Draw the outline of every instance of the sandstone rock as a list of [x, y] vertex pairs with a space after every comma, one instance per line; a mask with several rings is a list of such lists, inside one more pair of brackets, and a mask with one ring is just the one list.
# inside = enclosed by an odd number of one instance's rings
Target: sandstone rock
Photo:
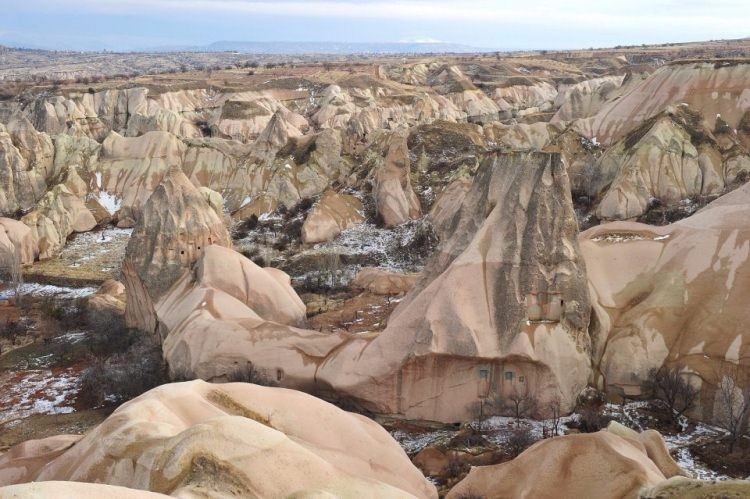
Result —
[[494, 89], [492, 93], [492, 98], [498, 105], [500, 109], [510, 113], [510, 117], [523, 110], [534, 108], [540, 111], [550, 111], [558, 94], [557, 88], [548, 82], [524, 78], [510, 78], [505, 84]]
[[308, 214], [302, 227], [301, 235], [303, 243], [312, 244], [332, 240], [344, 230], [364, 221], [362, 203], [355, 197], [350, 195], [337, 193], [333, 191], [326, 191], [321, 198], [313, 207]]
[[[589, 305], [585, 285], [585, 265], [576, 245], [577, 229], [564, 168], [558, 155], [530, 153], [496, 156], [483, 165], [452, 224], [452, 236], [443, 242], [425, 270], [422, 279], [389, 318], [388, 327], [376, 338], [349, 341], [328, 358], [316, 375], [339, 391], [364, 402], [375, 411], [448, 422], [469, 419], [481, 383], [501, 393], [526, 389], [541, 401], [559, 397], [566, 408], [570, 408], [580, 390], [587, 385], [590, 373]], [[371, 379], [378, 379], [377, 387], [371, 384]]]
[[0, 214], [10, 215], [19, 210], [27, 210], [32, 208], [35, 203], [45, 192], [47, 172], [43, 169], [29, 163], [26, 157], [28, 153], [23, 150], [20, 145], [14, 144], [15, 136], [6, 126], [0, 124]]
[[596, 138], [600, 143], [608, 145], [617, 141], [644, 122], [662, 112], [670, 105], [678, 105], [684, 103], [699, 111], [704, 117], [706, 126], [712, 126], [715, 115], [720, 114], [731, 127], [737, 128], [741, 119], [750, 106], [750, 92], [747, 85], [750, 72], [750, 65], [741, 61], [714, 62], [678, 61], [661, 67], [644, 80], [632, 87], [619, 98], [605, 105], [597, 114], [581, 125], [585, 135], [590, 138]]
[[56, 255], [64, 246], [68, 236], [75, 232], [87, 232], [94, 228], [97, 222], [82, 200], [68, 189], [65, 185], [58, 184], [49, 191], [38, 203], [34, 210], [22, 218], [22, 222], [30, 227], [34, 243], [39, 248], [39, 259], [47, 259]]
[[364, 290], [379, 295], [399, 295], [407, 293], [415, 284], [420, 274], [406, 274], [389, 271], [377, 268], [363, 268], [357, 274], [351, 284], [352, 289]]
[[0, 497], [3, 497], [3, 486], [15, 483], [24, 483], [32, 480], [42, 469], [46, 464], [60, 456], [83, 437], [79, 435], [59, 435], [37, 440], [30, 440], [14, 446], [0, 454]]
[[230, 246], [231, 242], [226, 228], [221, 218], [177, 166], [173, 166], [144, 206], [142, 215], [135, 227], [127, 248], [123, 268], [124, 282], [127, 292], [126, 322], [128, 326], [151, 332], [156, 331], [156, 318], [153, 305], [188, 269], [202, 254], [204, 249], [211, 244]]
[[389, 140], [387, 153], [383, 162], [377, 168], [374, 174], [373, 194], [378, 212], [386, 227], [392, 227], [403, 223], [409, 220], [418, 218], [421, 214], [421, 210], [419, 201], [411, 187], [409, 155], [405, 132], [395, 132]]
[[107, 279], [99, 288], [96, 292], [87, 299], [87, 307], [90, 313], [97, 316], [105, 317], [109, 314], [116, 315], [124, 315], [126, 307], [126, 290], [124, 285], [118, 281], [111, 279]]
[[465, 179], [461, 178], [454, 181], [445, 188], [433, 205], [429, 213], [429, 218], [440, 241], [446, 240], [451, 236], [451, 231], [450, 223], [460, 210], [466, 195], [470, 190], [472, 183], [469, 179]]
[[284, 146], [291, 137], [299, 137], [303, 135], [301, 131], [285, 119], [284, 114], [280, 111], [276, 111], [268, 123], [256, 140], [256, 146], [262, 149], [273, 150], [277, 150]]
[[4, 487], [0, 487], [0, 499], [45, 499], [53, 496], [60, 499], [99, 499], [103, 498], [112, 499], [164, 499], [170, 496], [150, 492], [111, 485], [61, 481], [50, 481], [46, 482], [34, 482]]
[[622, 389], [627, 394], [638, 394], [651, 369], [657, 369], [664, 365], [684, 367], [686, 378], [702, 390], [701, 405], [705, 415], [711, 415], [712, 387], [716, 374], [725, 362], [743, 362], [750, 354], [750, 338], [744, 325], [750, 318], [745, 296], [750, 292], [746, 271], [748, 263], [750, 184], [721, 197], [693, 215], [670, 225], [659, 227], [629, 222], [618, 222], [600, 225], [581, 234], [580, 244], [588, 272], [590, 294], [596, 319], [590, 333], [595, 340], [593, 365], [598, 366], [597, 382]]
[[18, 262], [19, 265], [29, 265], [33, 263], [35, 258], [38, 253], [38, 249], [34, 241], [31, 229], [23, 223], [12, 219], [0, 217], [0, 260], [7, 262], [9, 257], [11, 261]]
[[60, 456], [52, 459], [40, 470], [18, 470], [29, 472], [26, 478], [41, 482], [52, 480], [68, 480], [109, 484], [179, 496], [225, 497], [231, 495], [269, 497], [307, 496], [312, 495], [369, 497], [437, 497], [435, 489], [411, 464], [404, 452], [385, 430], [369, 419], [345, 412], [332, 405], [299, 392], [242, 383], [215, 385], [194, 381], [161, 386], [121, 406], [108, 418]]
[[102, 144], [101, 154], [97, 169], [102, 176], [98, 187], [103, 191], [116, 196], [121, 200], [121, 206], [128, 211], [127, 216], [137, 219], [142, 207], [160, 183], [170, 166], [181, 164], [187, 146], [176, 137], [166, 132], [154, 131], [138, 137], [123, 137], [114, 132], [110, 133]]
[[750, 172], [750, 156], [736, 149], [730, 154], [733, 167], [729, 167], [730, 156], [722, 154], [714, 136], [700, 124], [700, 115], [685, 106], [677, 106], [647, 122], [605, 152], [599, 161], [594, 175], [589, 177], [588, 194], [595, 197], [606, 187], [606, 191], [596, 211], [598, 217], [604, 219], [625, 219], [644, 214], [653, 198], [667, 204], [673, 204], [695, 196], [718, 195], [743, 172]]
[[726, 480], [716, 481], [692, 479], [678, 476], [669, 479], [654, 486], [641, 490], [638, 496], [641, 499], [701, 499], [713, 497], [745, 497], [750, 495], [750, 483], [746, 480]]
[[563, 121], [570, 121], [576, 119], [585, 118], [595, 115], [605, 103], [615, 97], [625, 79], [625, 75], [610, 76], [586, 80], [567, 87], [558, 95], [554, 105], [559, 108], [550, 122]]
[[630, 497], [636, 497], [641, 487], [657, 485], [666, 478], [659, 468], [649, 457], [643, 445], [629, 438], [624, 438], [602, 430], [598, 433], [570, 435], [542, 440], [511, 461], [497, 465], [472, 468], [468, 476], [454, 487], [446, 497], [450, 499], [456, 499], [468, 494], [491, 498], [512, 497], [568, 497], [600, 499]]

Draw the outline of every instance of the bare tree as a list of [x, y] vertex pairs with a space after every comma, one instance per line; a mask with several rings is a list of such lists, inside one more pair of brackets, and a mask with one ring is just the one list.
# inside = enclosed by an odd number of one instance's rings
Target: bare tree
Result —
[[507, 449], [512, 457], [516, 457], [534, 443], [536, 439], [533, 434], [530, 427], [526, 426], [522, 426], [512, 430], [506, 442]]
[[562, 403], [560, 397], [556, 395], [549, 403], [547, 407], [548, 417], [551, 421], [551, 430], [552, 436], [556, 436], [560, 434], [560, 429], [562, 414]]
[[750, 374], [747, 369], [735, 364], [726, 364], [717, 374], [716, 406], [715, 408], [716, 422], [729, 432], [729, 441], [728, 452], [732, 453], [736, 444], [747, 430], [748, 422], [750, 415]]
[[21, 294], [21, 287], [23, 283], [23, 277], [20, 253], [17, 248], [13, 247], [10, 251], [6, 251], [0, 252], [0, 278], [7, 281], [13, 291], [17, 303], [20, 303]]
[[653, 397], [664, 402], [667, 406], [673, 422], [675, 422], [684, 414], [694, 406], [697, 400], [699, 393], [698, 389], [689, 383], [681, 373], [682, 369], [679, 367], [663, 367], [659, 370], [653, 369], [649, 374], [649, 381], [646, 383], [651, 392]]
[[517, 423], [523, 418], [531, 415], [536, 409], [536, 399], [529, 389], [528, 384], [524, 384], [522, 388], [514, 387], [512, 392], [506, 397], [508, 404], [512, 410]]

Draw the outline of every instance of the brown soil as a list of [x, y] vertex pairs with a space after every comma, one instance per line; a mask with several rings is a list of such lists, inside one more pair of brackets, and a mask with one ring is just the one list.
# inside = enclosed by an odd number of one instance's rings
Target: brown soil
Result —
[[700, 444], [690, 446], [690, 451], [711, 469], [734, 478], [743, 479], [750, 477], [750, 440], [744, 437], [736, 444], [733, 452], [729, 454], [728, 449], [729, 443], [727, 439]]
[[308, 327], [321, 331], [335, 332], [346, 331], [353, 333], [375, 332], [383, 330], [391, 313], [397, 304], [396, 299], [365, 292], [355, 296], [342, 299], [336, 295], [329, 297], [320, 304], [321, 313], [317, 313], [314, 309], [315, 305], [311, 303], [313, 315], [308, 320]]

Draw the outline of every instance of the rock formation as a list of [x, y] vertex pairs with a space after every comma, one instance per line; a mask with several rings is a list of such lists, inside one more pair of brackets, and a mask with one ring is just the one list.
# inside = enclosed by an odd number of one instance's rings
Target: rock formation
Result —
[[407, 274], [392, 272], [377, 268], [363, 268], [357, 274], [351, 284], [352, 289], [368, 291], [368, 292], [379, 295], [399, 295], [406, 294], [415, 284], [419, 276], [418, 274]]
[[515, 390], [527, 390], [543, 402], [558, 397], [568, 409], [590, 376], [589, 302], [585, 287], [585, 267], [577, 245], [577, 227], [570, 199], [568, 180], [558, 155], [532, 153], [494, 156], [483, 165], [450, 227], [451, 237], [441, 244], [419, 283], [393, 313], [385, 331], [373, 340], [351, 340], [323, 363], [317, 377], [379, 412], [400, 413], [407, 417], [454, 421], [469, 418], [481, 383], [485, 383], [493, 392], [506, 393]]
[[302, 227], [302, 242], [309, 244], [329, 241], [333, 239], [344, 230], [364, 221], [362, 204], [356, 197], [345, 194], [339, 194], [334, 191], [326, 191], [321, 198], [313, 207], [308, 214]]
[[602, 387], [618, 387], [627, 394], [638, 394], [651, 369], [657, 369], [664, 365], [683, 368], [690, 381], [702, 389], [703, 410], [710, 414], [715, 376], [725, 362], [744, 363], [750, 356], [750, 336], [745, 325], [750, 319], [746, 299], [750, 290], [748, 267], [750, 246], [750, 184], [723, 196], [688, 218], [660, 227], [630, 222], [616, 222], [597, 226], [581, 234], [580, 245], [588, 272], [590, 293], [595, 317], [590, 332], [594, 341], [595, 381]]
[[410, 176], [410, 164], [408, 147], [405, 133], [397, 132], [390, 137], [388, 144], [388, 149], [383, 162], [375, 169], [374, 176], [373, 195], [375, 200], [377, 211], [386, 227], [391, 227], [419, 217], [421, 213], [420, 203], [411, 187]]
[[[384, 497], [437, 497], [436, 490], [409, 461], [405, 453], [383, 428], [367, 418], [346, 412], [318, 399], [299, 392], [244, 383], [214, 385], [198, 381], [158, 387], [120, 407], [102, 423], [77, 442], [65, 441], [66, 450], [44, 451], [22, 444], [1, 455], [0, 485], [32, 480], [40, 482], [59, 480], [108, 484], [170, 495], [219, 497], [234, 496], [279, 497], [318, 495], [327, 496]], [[23, 457], [30, 454], [37, 457], [29, 461]]]
[[12, 219], [0, 217], [0, 261], [6, 266], [10, 263], [16, 262], [20, 266], [33, 264], [35, 258], [38, 253], [38, 249], [34, 241], [31, 230], [28, 226], [21, 222]]
[[129, 242], [122, 268], [127, 297], [126, 323], [130, 327], [155, 333], [157, 324], [154, 305], [202, 254], [205, 248], [212, 244], [231, 246], [229, 235], [221, 218], [179, 168], [173, 165], [146, 203]]
[[641, 488], [660, 484], [680, 470], [669, 455], [663, 440], [656, 431], [648, 437], [602, 430], [598, 433], [569, 435], [544, 440], [535, 444], [513, 460], [497, 465], [472, 468], [468, 476], [453, 488], [447, 495], [447, 499], [455, 499], [468, 495], [497, 498], [514, 497], [569, 497], [599, 499], [637, 497]]

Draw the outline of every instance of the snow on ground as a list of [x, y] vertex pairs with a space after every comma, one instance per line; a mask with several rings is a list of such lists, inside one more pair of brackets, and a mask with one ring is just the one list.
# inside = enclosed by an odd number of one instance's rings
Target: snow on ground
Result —
[[[34, 283], [25, 283], [20, 286], [20, 293], [23, 295], [37, 297], [52, 297], [62, 299], [74, 299], [92, 295], [96, 290], [96, 288], [90, 287], [82, 287], [78, 288], [66, 287], [44, 284]], [[2, 292], [4, 295], [13, 296], [15, 292], [13, 289], [8, 289]]]
[[78, 392], [80, 383], [78, 370], [72, 367], [63, 369], [39, 369], [10, 372], [0, 375], [0, 424], [10, 421], [27, 417], [34, 414], [60, 414], [69, 413], [74, 411], [73, 403]]

